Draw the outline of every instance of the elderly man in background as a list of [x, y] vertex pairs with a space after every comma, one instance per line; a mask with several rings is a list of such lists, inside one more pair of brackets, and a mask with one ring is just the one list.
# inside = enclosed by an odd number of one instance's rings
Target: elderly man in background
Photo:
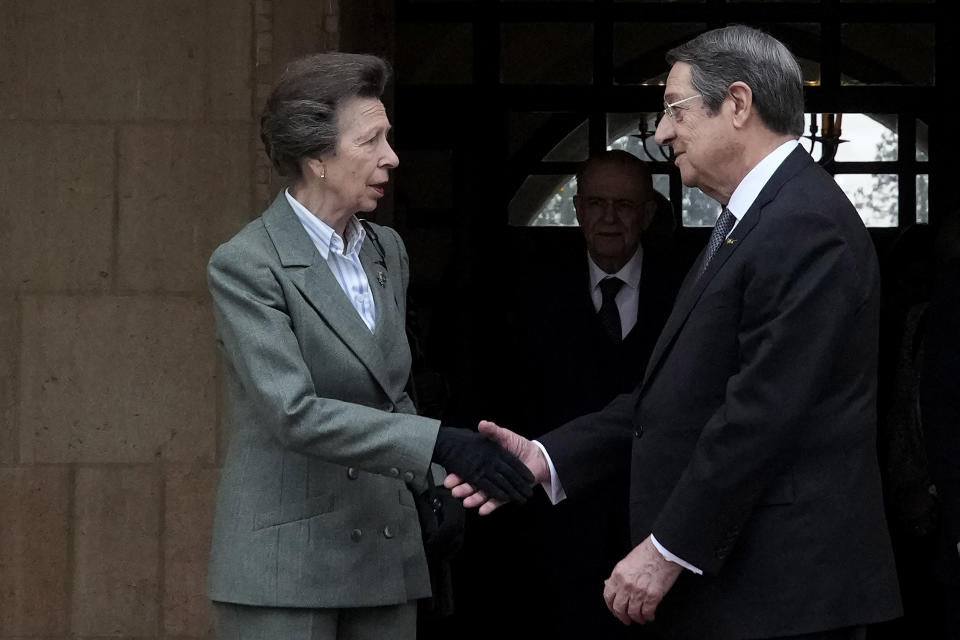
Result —
[[[515, 340], [505, 355], [516, 378], [503, 391], [517, 409], [503, 416], [531, 439], [580, 415], [601, 409], [617, 395], [632, 390], [640, 381], [646, 362], [670, 310], [682, 274], [665, 237], [649, 238], [646, 233], [657, 215], [665, 217], [660, 226], [673, 224], [669, 202], [654, 191], [648, 164], [624, 150], [599, 151], [583, 163], [577, 173], [577, 192], [573, 200], [582, 238], [570, 251], [556, 251], [535, 262], [538, 272], [551, 274], [549, 278], [524, 278], [517, 320], [520, 329], [511, 333]], [[625, 463], [620, 479], [555, 507], [540, 495], [527, 510], [517, 510], [497, 520], [497, 537], [506, 540], [526, 539], [525, 549], [515, 551], [533, 562], [539, 575], [546, 577], [543, 588], [532, 596], [512, 595], [502, 606], [517, 607], [518, 616], [529, 609], [531, 596], [554, 613], [545, 619], [528, 620], [530, 631], [556, 638], [622, 639], [628, 631], [611, 616], [599, 596], [599, 588], [618, 560], [630, 550], [626, 504], [628, 483]]]

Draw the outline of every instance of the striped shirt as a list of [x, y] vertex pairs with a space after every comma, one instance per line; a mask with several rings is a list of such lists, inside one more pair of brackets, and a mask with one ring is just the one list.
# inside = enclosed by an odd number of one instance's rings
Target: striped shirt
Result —
[[344, 250], [344, 239], [296, 200], [287, 188], [285, 196], [321, 256], [327, 263], [332, 273], [355, 309], [370, 331], [374, 332], [377, 314], [373, 295], [359, 257], [359, 252], [365, 238], [365, 230], [355, 216], [351, 216], [345, 229], [346, 245]]

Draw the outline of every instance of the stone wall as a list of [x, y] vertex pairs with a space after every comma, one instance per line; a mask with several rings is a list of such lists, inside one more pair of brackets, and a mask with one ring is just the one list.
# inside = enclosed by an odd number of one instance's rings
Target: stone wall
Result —
[[209, 605], [202, 592], [222, 429], [217, 359], [203, 269], [211, 251], [256, 215], [275, 189], [257, 139], [255, 116], [282, 63], [297, 54], [338, 47], [338, 0], [0, 0], [0, 638], [194, 638], [211, 636]]

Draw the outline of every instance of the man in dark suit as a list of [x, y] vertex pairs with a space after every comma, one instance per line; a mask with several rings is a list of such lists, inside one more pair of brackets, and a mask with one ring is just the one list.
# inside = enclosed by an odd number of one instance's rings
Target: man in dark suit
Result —
[[927, 310], [921, 373], [919, 381], [919, 402], [931, 471], [941, 503], [941, 523], [935, 563], [935, 573], [942, 592], [942, 632], [935, 637], [947, 640], [960, 640], [960, 612], [957, 607], [960, 597], [960, 350], [960, 211], [954, 211], [943, 220], [936, 244], [937, 274]]
[[[882, 502], [876, 451], [876, 375], [880, 277], [872, 242], [857, 213], [837, 185], [796, 142], [803, 129], [802, 73], [792, 54], [776, 39], [749, 27], [733, 26], [708, 32], [667, 53], [671, 68], [665, 87], [665, 115], [657, 127], [657, 142], [671, 146], [684, 185], [700, 188], [724, 207], [709, 243], [691, 269], [650, 358], [642, 384], [632, 393], [620, 396], [601, 411], [572, 421], [532, 442], [487, 422], [480, 428], [520, 456], [556, 502], [607, 482], [627, 459], [631, 472], [629, 512], [633, 548], [617, 565], [602, 590], [609, 609], [623, 622], [648, 624], [653, 635], [672, 638], [751, 639], [759, 638], [862, 639], [866, 624], [900, 615], [901, 605]], [[455, 493], [486, 514], [498, 506], [464, 484]]]
[[533, 438], [569, 420], [602, 407], [617, 395], [632, 390], [641, 380], [645, 363], [670, 310], [679, 282], [677, 266], [663, 238], [652, 242], [644, 235], [656, 215], [671, 216], [672, 211], [659, 209], [664, 200], [654, 191], [648, 164], [624, 150], [602, 151], [585, 161], [577, 173], [577, 193], [573, 201], [583, 240], [568, 252], [537, 259], [536, 271], [550, 277], [524, 278], [517, 323], [516, 363], [522, 376], [515, 391], [524, 407], [517, 417], [528, 430], [523, 434]]
[[[573, 201], [581, 232], [577, 248], [535, 260], [538, 273], [550, 273], [550, 278], [524, 278], [514, 340], [509, 357], [516, 382], [508, 385], [514, 409], [509, 423], [523, 426], [522, 435], [532, 438], [583, 414], [598, 410], [619, 394], [632, 390], [640, 381], [647, 360], [672, 305], [681, 275], [663, 237], [652, 241], [644, 234], [656, 215], [672, 218], [669, 203], [655, 193], [648, 164], [628, 152], [618, 150], [595, 153], [577, 171], [577, 193]], [[530, 509], [516, 510], [499, 520], [497, 530], [506, 539], [528, 535], [522, 552], [548, 580], [536, 597], [556, 614], [534, 623], [537, 631], [550, 638], [621, 638], [628, 631], [608, 613], [598, 590], [618, 560], [630, 549], [626, 505], [628, 478], [625, 467], [618, 482], [554, 507], [540, 495]], [[511, 599], [528, 611], [529, 597]]]

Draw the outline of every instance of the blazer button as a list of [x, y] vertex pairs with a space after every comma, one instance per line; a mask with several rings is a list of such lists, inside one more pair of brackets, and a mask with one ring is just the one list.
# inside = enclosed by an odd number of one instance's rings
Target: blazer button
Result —
[[637, 426], [634, 431], [634, 435], [637, 439], [641, 438], [642, 434], [643, 434], [643, 430], [642, 426]]
[[347, 475], [350, 479], [354, 480], [358, 479], [359, 475], [359, 470], [353, 467], [349, 467], [347, 471]]
[[414, 473], [410, 471], [406, 471], [403, 475], [405, 482], [409, 483], [413, 481], [415, 477]]
[[383, 534], [385, 538], [390, 539], [394, 537], [394, 533], [389, 525], [386, 525], [383, 530]]
[[362, 530], [358, 528], [351, 531], [350, 535], [350, 539], [354, 542], [359, 542], [362, 537]]
[[389, 469], [389, 474], [390, 476], [395, 478], [399, 478], [400, 474], [400, 473], [399, 469], [394, 467]]

